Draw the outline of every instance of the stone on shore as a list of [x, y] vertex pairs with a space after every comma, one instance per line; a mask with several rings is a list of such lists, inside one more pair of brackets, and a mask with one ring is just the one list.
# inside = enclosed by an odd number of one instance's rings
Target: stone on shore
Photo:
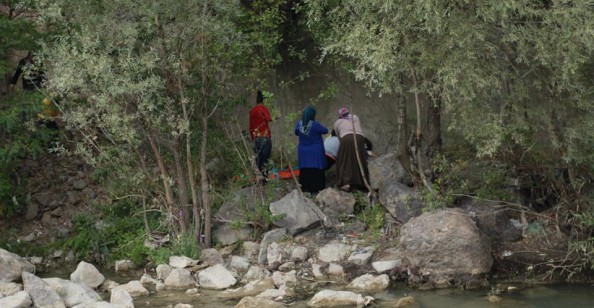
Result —
[[233, 274], [222, 265], [217, 263], [216, 265], [210, 267], [199, 272], [198, 277], [199, 283], [202, 288], [207, 289], [222, 290], [228, 288], [232, 286], [237, 282]]
[[322, 290], [315, 294], [314, 297], [306, 304], [310, 307], [347, 307], [345, 306], [354, 307], [364, 307], [370, 304], [375, 298], [368, 296], [364, 297], [360, 294], [358, 294], [348, 291]]
[[105, 278], [97, 269], [94, 265], [81, 261], [78, 265], [76, 269], [70, 276], [70, 280], [73, 282], [80, 283], [86, 285], [91, 288], [96, 288], [102, 284], [105, 280]]

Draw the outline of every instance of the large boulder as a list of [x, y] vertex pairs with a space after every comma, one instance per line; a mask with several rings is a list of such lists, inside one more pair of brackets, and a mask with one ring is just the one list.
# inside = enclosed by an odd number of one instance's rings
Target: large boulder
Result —
[[[465, 285], [470, 277], [475, 278], [489, 272], [493, 263], [490, 240], [482, 233], [471, 218], [465, 213], [458, 209], [448, 209], [422, 215], [412, 219], [401, 227], [401, 236], [399, 241], [402, 249], [403, 257], [407, 259], [410, 267], [418, 269], [422, 279], [437, 284], [447, 281], [454, 281]], [[413, 283], [415, 278], [408, 281]]]
[[7, 308], [27, 308], [32, 307], [33, 303], [30, 296], [29, 295], [26, 291], [20, 291], [12, 295], [2, 298], [0, 298], [0, 307]]
[[190, 271], [182, 268], [175, 268], [167, 277], [165, 281], [164, 280], [164, 285], [166, 289], [177, 290], [185, 290], [196, 287], [196, 281], [194, 277]]
[[118, 308], [134, 308], [133, 298], [126, 290], [122, 289], [114, 289], [111, 293], [110, 299], [110, 303], [114, 305], [118, 306]]
[[221, 254], [217, 249], [213, 248], [207, 248], [209, 249], [204, 249], [202, 252], [201, 259], [203, 262], [209, 266], [212, 266], [218, 264], [224, 264], [225, 262], [222, 255]]
[[290, 234], [294, 236], [304, 231], [320, 226], [324, 219], [324, 214], [312, 201], [302, 196], [297, 189], [292, 191], [280, 200], [271, 203], [269, 208], [272, 215], [283, 215], [283, 218], [274, 222], [275, 225], [286, 229]]
[[96, 267], [89, 263], [82, 261], [78, 265], [76, 269], [70, 276], [70, 280], [74, 282], [83, 284], [88, 286], [92, 288], [96, 288], [102, 284], [105, 281], [105, 277], [98, 271]]
[[0, 248], [0, 282], [12, 282], [21, 278], [22, 274], [24, 271], [32, 273], [35, 272], [35, 266], [25, 259], [13, 253], [6, 250]]
[[370, 160], [368, 164], [368, 168], [370, 176], [370, 186], [374, 189], [378, 189], [385, 183], [392, 183], [396, 182], [404, 184], [408, 186], [413, 184], [412, 178], [398, 160], [396, 153], [388, 153]]
[[[230, 245], [241, 240], [247, 240], [252, 232], [253, 231], [251, 226], [245, 222], [245, 213], [254, 213], [255, 192], [256, 187], [248, 187], [235, 192], [233, 193], [233, 198], [224, 201], [217, 213], [214, 214], [213, 220], [217, 221], [212, 231], [213, 235], [217, 242], [225, 246]], [[240, 222], [244, 222], [244, 223], [238, 224]]]
[[23, 290], [22, 285], [12, 282], [0, 282], [0, 298], [4, 296], [11, 296]]
[[229, 262], [229, 267], [230, 269], [239, 273], [245, 273], [249, 268], [251, 264], [249, 258], [240, 256], [234, 256], [236, 255], [232, 256]]
[[49, 285], [40, 278], [32, 274], [27, 272], [23, 272], [22, 277], [24, 289], [29, 295], [35, 307], [52, 308], [66, 308], [64, 301], [59, 294], [54, 291]]
[[385, 182], [380, 186], [379, 193], [379, 200], [382, 205], [394, 218], [400, 222], [405, 223], [410, 219], [421, 214], [424, 207], [424, 204], [416, 192], [408, 186], [398, 182]]
[[318, 193], [315, 198], [316, 202], [325, 215], [324, 225], [328, 226], [339, 225], [341, 218], [354, 214], [354, 207], [356, 203], [356, 199], [352, 194], [332, 188], [326, 188]]
[[369, 305], [375, 298], [368, 296], [364, 297], [360, 294], [358, 294], [348, 291], [322, 290], [315, 294], [314, 297], [306, 304], [310, 307], [363, 307]]
[[217, 264], [199, 272], [198, 277], [199, 283], [202, 288], [206, 289], [223, 290], [235, 285], [236, 280], [232, 273], [228, 270], [221, 264]]
[[85, 285], [73, 282], [68, 280], [57, 278], [46, 278], [42, 280], [47, 283], [57, 294], [60, 294], [65, 303], [66, 307], [72, 307], [82, 303], [102, 301], [102, 299], [99, 294], [89, 287]]
[[511, 242], [516, 241], [522, 238], [522, 228], [517, 226], [511, 220], [514, 216], [512, 211], [507, 208], [509, 207], [493, 202], [478, 202], [473, 200], [469, 200], [461, 205], [460, 208], [464, 209], [476, 223], [480, 230], [494, 242]]
[[390, 279], [388, 275], [384, 274], [377, 276], [370, 274], [365, 274], [358, 277], [351, 281], [346, 287], [349, 288], [356, 289], [369, 292], [376, 292], [388, 288], [390, 283]]

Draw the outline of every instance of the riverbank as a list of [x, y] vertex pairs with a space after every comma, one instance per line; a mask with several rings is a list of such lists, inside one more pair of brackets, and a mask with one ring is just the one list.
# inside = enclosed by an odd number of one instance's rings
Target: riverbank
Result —
[[[328, 271], [332, 262], [342, 267], [345, 275], [352, 279], [358, 274], [373, 273], [372, 262], [389, 261], [399, 265], [389, 269], [391, 281], [408, 283], [415, 288], [427, 289], [440, 288], [471, 288], [491, 286], [499, 282], [524, 284], [555, 283], [568, 281], [590, 282], [592, 275], [575, 269], [576, 255], [571, 253], [569, 235], [558, 223], [564, 214], [557, 208], [537, 213], [515, 204], [464, 197], [451, 208], [429, 211], [421, 196], [406, 185], [411, 182], [404, 174], [392, 154], [387, 154], [370, 161], [371, 184], [378, 192], [379, 199], [372, 203], [361, 199], [365, 195], [353, 195], [330, 188], [315, 196], [301, 195], [292, 189], [292, 182], [288, 181], [265, 187], [252, 186], [239, 189], [228, 196], [215, 214], [216, 225], [214, 232], [218, 249], [225, 258], [229, 257], [228, 250], [239, 252], [246, 241], [260, 247], [270, 244], [263, 233], [259, 233], [250, 225], [237, 229], [237, 223], [245, 213], [254, 209], [244, 207], [257, 199], [272, 200], [264, 207], [273, 214], [286, 214], [287, 219], [275, 222], [271, 227], [274, 233], [284, 229], [283, 241], [297, 245], [309, 244], [309, 257], [319, 258], [320, 249], [330, 243], [343, 243], [342, 249], [348, 249], [343, 259], [319, 262], [320, 271]], [[48, 270], [66, 263], [74, 264], [81, 260], [76, 251], [63, 245], [77, 233], [74, 229], [74, 217], [82, 212], [93, 218], [93, 211], [107, 211], [114, 202], [100, 185], [93, 181], [93, 170], [78, 159], [63, 160], [49, 154], [23, 166], [20, 174], [36, 179], [28, 183], [32, 198], [25, 215], [0, 222], [3, 247], [14, 247], [14, 251], [28, 257], [39, 269]], [[361, 249], [372, 251], [368, 260], [355, 266], [347, 262], [350, 254]], [[99, 266], [108, 258], [98, 250], [89, 261]], [[92, 221], [85, 229], [91, 234], [106, 224], [102, 221]], [[147, 260], [140, 262], [149, 272], [154, 266]], [[301, 226], [292, 222], [303, 220], [306, 214], [310, 215]], [[403, 239], [403, 231], [411, 226], [417, 226], [404, 234], [409, 236]], [[264, 264], [261, 255], [254, 262]]]

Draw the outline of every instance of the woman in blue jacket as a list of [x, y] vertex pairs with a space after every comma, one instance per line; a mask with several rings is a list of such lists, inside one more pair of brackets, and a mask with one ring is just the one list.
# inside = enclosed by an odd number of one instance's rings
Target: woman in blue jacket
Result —
[[315, 193], [325, 188], [325, 175], [324, 171], [326, 167], [326, 162], [324, 146], [323, 135], [328, 133], [328, 129], [315, 120], [316, 111], [312, 106], [308, 106], [303, 110], [302, 120], [297, 122], [295, 126], [295, 134], [299, 137], [298, 154], [298, 161], [300, 172], [299, 181], [302, 191], [306, 192]]

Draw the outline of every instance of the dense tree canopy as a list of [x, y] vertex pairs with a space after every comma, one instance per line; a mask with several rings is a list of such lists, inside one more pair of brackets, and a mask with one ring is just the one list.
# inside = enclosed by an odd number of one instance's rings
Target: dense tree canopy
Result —
[[[528, 150], [536, 144], [561, 151], [563, 160], [577, 164], [594, 162], [590, 154], [581, 150], [592, 146], [592, 99], [591, 66], [594, 47], [594, 8], [589, 1], [527, 1], [479, 1], [308, 1], [310, 22], [326, 54], [337, 54], [352, 59], [356, 65], [353, 71], [356, 77], [382, 92], [406, 93], [418, 91], [430, 97], [443, 99], [445, 113], [449, 116], [448, 128], [461, 132], [476, 147], [479, 155], [494, 155], [510, 144], [517, 144]], [[415, 73], [420, 82], [415, 87], [400, 83], [400, 73], [411, 79]]]
[[[204, 234], [209, 247], [213, 183], [206, 171], [206, 164], [216, 156], [211, 150], [221, 144], [212, 138], [219, 128], [235, 125], [230, 117], [212, 121], [218, 115], [232, 113], [236, 102], [245, 102], [246, 93], [279, 77], [278, 70], [296, 59], [313, 62], [329, 60], [348, 70], [373, 93], [398, 96], [400, 126], [392, 129], [400, 135], [399, 149], [408, 153], [406, 125], [416, 122], [417, 174], [424, 176], [421, 154], [422, 130], [433, 124], [420, 125], [423, 111], [439, 117], [426, 116], [436, 127], [448, 127], [449, 136], [463, 137], [462, 146], [470, 148], [475, 158], [502, 162], [513, 171], [509, 176], [532, 173], [560, 175], [562, 188], [568, 191], [589, 180], [594, 168], [594, 89], [594, 5], [589, 1], [523, 0], [508, 1], [428, 0], [254, 0], [147, 1], [143, 0], [40, 0], [3, 2], [0, 18], [0, 72], [7, 73], [8, 51], [33, 49], [39, 46], [50, 77], [43, 93], [60, 103], [61, 117], [74, 145], [69, 154], [80, 155], [96, 167], [97, 177], [126, 184], [109, 188], [114, 195], [140, 196], [135, 202], [164, 210], [167, 227], [181, 233], [192, 233], [196, 240]], [[307, 42], [309, 50], [320, 51], [321, 60], [299, 49]], [[9, 116], [0, 115], [0, 123], [16, 123], [15, 111]], [[415, 118], [407, 118], [406, 105], [415, 105]], [[522, 171], [527, 165], [545, 166], [547, 170]], [[16, 18], [27, 11], [38, 23], [33, 27], [32, 20]], [[429, 188], [438, 181], [430, 176], [422, 181]], [[44, 38], [35, 29], [42, 29]]]

